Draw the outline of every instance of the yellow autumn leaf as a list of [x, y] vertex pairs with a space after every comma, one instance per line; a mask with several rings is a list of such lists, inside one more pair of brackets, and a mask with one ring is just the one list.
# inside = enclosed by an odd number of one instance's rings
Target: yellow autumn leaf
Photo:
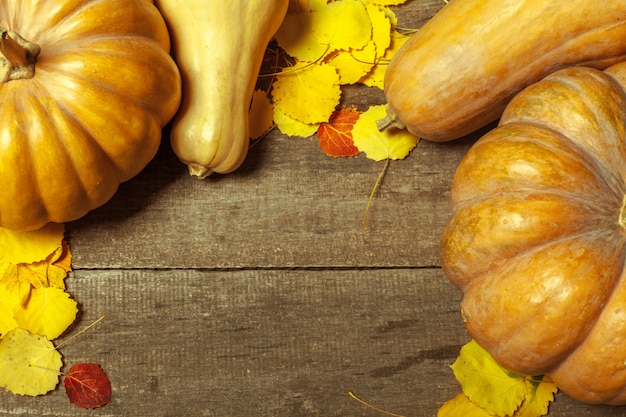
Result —
[[0, 228], [0, 260], [14, 264], [25, 263], [31, 263], [41, 261], [45, 259], [58, 248], [61, 247], [64, 233], [64, 224], [57, 224], [51, 223], [38, 230], [30, 232], [21, 232]]
[[308, 65], [304, 63], [296, 63], [293, 67], [287, 68], [277, 75], [277, 79], [274, 83], [272, 93], [274, 106], [284, 114], [305, 124], [314, 124], [328, 121], [332, 113], [340, 102], [341, 92], [339, 81], [339, 77], [335, 68], [329, 65]]
[[55, 389], [59, 381], [59, 375], [62, 364], [61, 354], [55, 349], [53, 344], [43, 336], [31, 334], [27, 330], [16, 328], [5, 335], [0, 341], [0, 386], [16, 394], [33, 396], [42, 395]]
[[482, 408], [481, 408], [470, 401], [466, 395], [459, 393], [457, 396], [443, 404], [438, 411], [437, 417], [494, 417]]
[[48, 280], [48, 286], [65, 290], [65, 278], [67, 277], [67, 273], [71, 270], [71, 254], [69, 250], [69, 246], [64, 242], [63, 247], [49, 258], [48, 262], [48, 272], [47, 276]]
[[324, 61], [336, 68], [340, 77], [340, 84], [345, 85], [356, 83], [365, 76], [372, 71], [373, 67], [377, 64], [379, 56], [382, 56], [391, 43], [391, 23], [385, 10], [379, 6], [373, 5], [367, 5], [366, 9], [372, 25], [372, 32], [371, 39], [361, 48], [356, 48], [352, 47], [348, 49], [339, 50], [327, 57]]
[[365, 3], [378, 5], [383, 6], [388, 6], [404, 4], [407, 0], [364, 0]]
[[384, 6], [383, 5], [383, 10], [391, 24], [391, 30], [393, 33], [396, 29], [398, 24], [398, 19], [394, 11], [388, 7]]
[[383, 89], [384, 85], [384, 77], [388, 63], [402, 46], [411, 37], [395, 31], [391, 35], [391, 41], [389, 46], [380, 60], [379, 64], [373, 67], [371, 71], [360, 80], [359, 82], [367, 86]]
[[314, 62], [321, 60], [327, 55], [338, 50], [361, 49], [371, 40], [372, 28], [371, 21], [363, 3], [359, 0], [344, 0], [339, 2], [334, 2], [311, 7], [311, 11], [306, 11], [288, 14], [283, 21], [275, 36], [279, 46], [284, 49], [287, 54], [301, 61]]
[[19, 303], [24, 304], [27, 302], [33, 287], [32, 281], [37, 281], [41, 278], [38, 276], [32, 276], [28, 273], [20, 274], [20, 271], [24, 271], [27, 264], [20, 264], [16, 265], [9, 263], [4, 263], [0, 262], [0, 283], [7, 291], [11, 291], [18, 295]]
[[44, 260], [38, 262], [14, 264], [0, 260], [0, 283], [4, 283], [10, 288], [14, 286], [22, 288], [22, 291], [26, 291], [26, 296], [30, 291], [29, 286], [36, 288], [54, 286], [61, 289], [65, 289], [65, 285], [64, 280], [71, 268], [71, 256], [67, 242], [62, 242], [61, 246], [59, 247]]
[[360, 151], [365, 153], [367, 158], [377, 161], [388, 159], [404, 159], [417, 144], [420, 139], [403, 129], [391, 128], [382, 132], [378, 130], [376, 123], [386, 115], [386, 105], [374, 105], [364, 112], [354, 126], [352, 132], [354, 144]]
[[266, 94], [263, 90], [256, 90], [253, 94], [249, 115], [250, 135], [251, 140], [257, 139], [265, 135], [273, 126], [273, 106]]
[[297, 13], [290, 13], [286, 15], [281, 25], [275, 35], [275, 38], [279, 46], [290, 56], [300, 61], [313, 62], [320, 60], [327, 54], [330, 48], [329, 45], [321, 44], [314, 35], [313, 26], [315, 24], [313, 12], [299, 12]]
[[512, 373], [500, 367], [490, 354], [480, 347], [473, 339], [461, 348], [459, 356], [451, 367], [465, 395], [469, 398], [471, 402], [486, 410], [488, 414], [500, 416], [512, 416], [523, 402], [527, 392], [526, 382], [524, 376]]
[[339, 76], [339, 84], [344, 85], [356, 83], [371, 71], [376, 60], [376, 46], [373, 42], [369, 42], [363, 49], [352, 51], [339, 51], [328, 58], [326, 63], [335, 67]]
[[7, 284], [5, 285], [13, 284], [13, 279], [14, 271], [17, 267], [13, 264], [6, 262], [0, 261], [0, 284]]
[[17, 327], [18, 325], [14, 318], [14, 311], [20, 304], [20, 297], [18, 288], [9, 289], [5, 284], [0, 284], [0, 336], [3, 335]]
[[71, 270], [71, 254], [70, 250], [69, 245], [66, 240], [63, 240], [60, 247], [56, 251], [49, 255], [47, 259], [49, 263], [61, 268], [68, 272]]
[[376, 47], [376, 56], [379, 57], [384, 55], [386, 50], [390, 47], [391, 41], [392, 22], [390, 17], [395, 16], [390, 10], [371, 4], [366, 5], [366, 10], [372, 23], [372, 34], [371, 39]]
[[342, 0], [344, 1], [333, 2], [313, 12], [317, 24], [313, 28], [316, 37], [321, 44], [325, 45], [329, 45], [330, 52], [337, 50], [359, 49], [365, 46], [372, 36], [372, 24], [369, 16], [362, 1], [358, 0]]
[[19, 327], [28, 330], [32, 333], [44, 335], [50, 340], [57, 338], [72, 324], [76, 317], [78, 310], [77, 303], [72, 299], [68, 293], [60, 289], [53, 287], [44, 287], [40, 288], [34, 288], [31, 292], [28, 302], [25, 306], [19, 305], [14, 311], [14, 318]]
[[531, 379], [526, 379], [527, 392], [524, 401], [513, 417], [539, 417], [547, 414], [549, 405], [554, 400], [554, 396], [558, 389], [558, 388], [552, 381], [538, 377]]
[[318, 130], [319, 124], [310, 124], [304, 123], [290, 117], [284, 113], [278, 108], [274, 106], [274, 121], [279, 130], [284, 134], [290, 136], [309, 137], [315, 134]]

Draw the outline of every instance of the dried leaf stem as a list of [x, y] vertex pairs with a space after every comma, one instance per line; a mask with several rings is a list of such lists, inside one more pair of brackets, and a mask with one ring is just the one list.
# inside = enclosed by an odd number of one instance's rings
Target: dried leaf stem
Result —
[[374, 196], [386, 172], [389, 165], [390, 160], [391, 159], [387, 158], [385, 164], [382, 169], [372, 190], [367, 203], [364, 215], [363, 223], [364, 231], [367, 231], [367, 219], [370, 207]]
[[394, 417], [404, 417], [404, 416], [387, 411], [372, 405], [359, 398], [351, 391], [349, 391], [348, 394], [350, 397], [363, 405], [376, 411], [389, 416]]

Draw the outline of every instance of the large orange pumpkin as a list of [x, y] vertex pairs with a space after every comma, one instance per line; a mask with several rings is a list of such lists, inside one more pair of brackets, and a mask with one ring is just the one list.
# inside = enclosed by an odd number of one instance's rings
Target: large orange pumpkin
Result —
[[0, 179], [0, 227], [22, 230], [36, 229], [49, 222], [66, 222], [76, 219], [110, 199], [121, 183], [136, 175], [154, 156], [160, 144], [161, 128], [174, 116], [180, 101], [180, 74], [169, 53], [170, 41], [164, 21], [152, 2], [147, 0], [0, 0]]
[[564, 392], [582, 401], [594, 403], [626, 404], [626, 152], [626, 62], [601, 71], [582, 67], [560, 70], [525, 89], [509, 103], [497, 127], [475, 143], [458, 167], [451, 190], [452, 214], [441, 238], [442, 266], [449, 279], [463, 291], [462, 316], [470, 335], [503, 366], [513, 371], [529, 375], [548, 374]]

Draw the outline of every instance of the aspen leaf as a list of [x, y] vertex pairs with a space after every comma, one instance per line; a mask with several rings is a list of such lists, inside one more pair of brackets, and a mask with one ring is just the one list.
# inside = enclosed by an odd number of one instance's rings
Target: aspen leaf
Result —
[[455, 417], [459, 416], [470, 417], [539, 417], [548, 413], [549, 404], [554, 400], [554, 395], [558, 390], [555, 384], [541, 376], [530, 377], [509, 372], [501, 368], [486, 351], [481, 348], [475, 341], [471, 341], [461, 349], [459, 357], [452, 366], [455, 375], [461, 384], [463, 391], [453, 399], [443, 404], [436, 417]]
[[372, 23], [372, 35], [371, 39], [376, 48], [376, 57], [383, 56], [391, 44], [392, 19], [393, 13], [389, 13], [387, 9], [371, 4], [366, 5], [366, 10]]
[[14, 313], [14, 317], [19, 327], [28, 330], [32, 333], [44, 335], [50, 340], [55, 339], [63, 333], [75, 319], [78, 311], [77, 303], [71, 299], [69, 294], [62, 290], [54, 287], [45, 287], [41, 288], [34, 288], [31, 292], [28, 303], [25, 307], [17, 308]]
[[0, 336], [5, 334], [17, 327], [18, 325], [14, 318], [14, 311], [20, 304], [19, 290], [17, 287], [9, 288], [4, 284], [0, 284]]
[[526, 380], [527, 389], [527, 393], [523, 403], [522, 404], [513, 417], [538, 417], [547, 414], [549, 405], [554, 399], [554, 395], [558, 390], [557, 386], [552, 382], [536, 376], [533, 380]]
[[65, 290], [65, 284], [64, 280], [67, 276], [67, 273], [71, 271], [71, 253], [69, 249], [69, 245], [64, 240], [61, 247], [47, 259], [48, 265], [48, 271], [47, 275], [48, 286], [54, 287]]
[[254, 140], [263, 136], [273, 127], [273, 106], [266, 94], [263, 90], [256, 90], [253, 94], [249, 115], [250, 134], [250, 138]]
[[319, 124], [310, 124], [299, 121], [283, 113], [276, 105], [274, 108], [274, 121], [279, 130], [285, 135], [292, 136], [308, 137], [313, 135], [318, 130]]
[[[386, 65], [375, 65], [370, 72], [363, 77], [359, 82], [370, 87], [376, 87], [382, 89], [384, 86], [384, 77], [386, 70]], [[411, 37], [394, 31], [391, 35], [390, 40], [390, 44], [384, 53], [381, 60], [385, 62], [389, 62], [406, 41]]]
[[64, 240], [57, 249], [44, 260], [39, 262], [14, 264], [0, 259], [0, 283], [4, 283], [8, 288], [19, 287], [24, 299], [30, 294], [30, 287], [36, 288], [52, 286], [65, 290], [64, 278], [71, 269], [71, 254], [67, 244]]
[[61, 247], [64, 233], [64, 225], [51, 223], [38, 230], [30, 232], [21, 232], [0, 228], [0, 260], [14, 264], [38, 262], [44, 260], [52, 253]]
[[70, 250], [69, 245], [65, 239], [61, 243], [61, 247], [51, 254], [48, 259], [51, 264], [62, 269], [66, 272], [71, 271], [71, 262], [72, 258]]
[[318, 138], [322, 151], [329, 156], [340, 157], [345, 157], [358, 155], [359, 151], [354, 144], [351, 131], [360, 114], [355, 108], [348, 108], [334, 112], [327, 123], [322, 123], [318, 130]]
[[359, 49], [365, 46], [367, 42], [371, 39], [372, 29], [372, 23], [363, 3], [359, 0], [345, 0], [330, 3], [325, 7], [313, 12], [317, 23], [314, 27], [315, 36], [322, 45], [329, 45], [329, 51], [355, 49]]
[[526, 395], [526, 384], [524, 376], [512, 373], [499, 366], [491, 356], [473, 340], [461, 348], [460, 355], [451, 367], [462, 388], [464, 394], [475, 404], [484, 409], [490, 414], [501, 416], [508, 416], [513, 415], [523, 402]]
[[336, 68], [339, 77], [339, 81], [341, 85], [353, 84], [358, 82], [362, 78], [369, 73], [374, 66], [376, 59], [376, 46], [373, 42], [369, 42], [362, 50], [339, 51], [328, 58], [325, 62]]
[[316, 22], [314, 18], [313, 12], [300, 12], [296, 13], [290, 13], [286, 15], [281, 25], [275, 35], [275, 38], [279, 46], [289, 55], [300, 61], [309, 62], [313, 62], [321, 59], [329, 52], [329, 45], [322, 44], [315, 38], [313, 26]]
[[370, 19], [363, 3], [359, 0], [343, 0], [343, 1], [324, 4], [309, 5], [311, 10], [287, 14], [275, 36], [279, 46], [284, 49], [287, 54], [301, 61], [314, 62], [337, 50], [359, 49], [365, 46], [371, 38], [372, 27]]
[[392, 128], [382, 132], [377, 129], [376, 122], [384, 117], [386, 113], [386, 105], [372, 106], [360, 116], [359, 120], [356, 122], [352, 131], [354, 144], [360, 151], [365, 152], [367, 158], [379, 161], [386, 159], [404, 159], [417, 144], [419, 139], [405, 130]]
[[[398, 24], [398, 20], [397, 16], [392, 9], [385, 5], [378, 5], [378, 7], [381, 7], [390, 23], [391, 23], [391, 30], [392, 34], [395, 32]], [[366, 3], [368, 6], [375, 5], [374, 3]]]
[[86, 409], [92, 409], [103, 406], [109, 403], [111, 398], [111, 384], [107, 374], [98, 364], [92, 363], [77, 364], [72, 366], [64, 380], [65, 389], [70, 402], [78, 407]]
[[16, 394], [33, 396], [42, 395], [54, 389], [59, 381], [59, 374], [62, 364], [61, 354], [55, 349], [52, 343], [43, 336], [31, 334], [27, 330], [16, 328], [5, 335], [0, 341], [0, 386]]
[[341, 95], [341, 90], [339, 84], [339, 77], [336, 70], [331, 65], [314, 65], [308, 66], [304, 63], [297, 63], [296, 65], [281, 72], [274, 83], [272, 95], [275, 107], [288, 116], [306, 124], [312, 124], [326, 122], [339, 103]]
[[442, 405], [437, 414], [437, 417], [494, 417], [482, 408], [471, 402], [465, 394], [461, 393], [452, 399], [446, 402]]

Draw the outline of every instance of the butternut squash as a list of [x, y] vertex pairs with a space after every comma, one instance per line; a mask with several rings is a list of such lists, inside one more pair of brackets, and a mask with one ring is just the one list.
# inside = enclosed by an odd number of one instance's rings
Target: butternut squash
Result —
[[504, 108], [513, 96], [527, 86], [560, 68], [581, 65], [602, 69], [626, 59], [626, 0], [595, 2], [587, 0], [453, 0], [413, 35], [393, 58], [386, 72], [384, 89], [388, 104], [388, 117], [379, 123], [381, 128], [387, 125], [406, 128], [411, 132], [427, 140], [444, 141], [459, 138], [499, 118]]
[[182, 75], [182, 102], [171, 128], [170, 141], [173, 149], [180, 160], [188, 166], [189, 173], [202, 179], [214, 172], [223, 174], [231, 172], [238, 168], [244, 160], [249, 146], [249, 106], [266, 47], [287, 14], [288, 0], [159, 0], [155, 2], [169, 27], [174, 57]]

